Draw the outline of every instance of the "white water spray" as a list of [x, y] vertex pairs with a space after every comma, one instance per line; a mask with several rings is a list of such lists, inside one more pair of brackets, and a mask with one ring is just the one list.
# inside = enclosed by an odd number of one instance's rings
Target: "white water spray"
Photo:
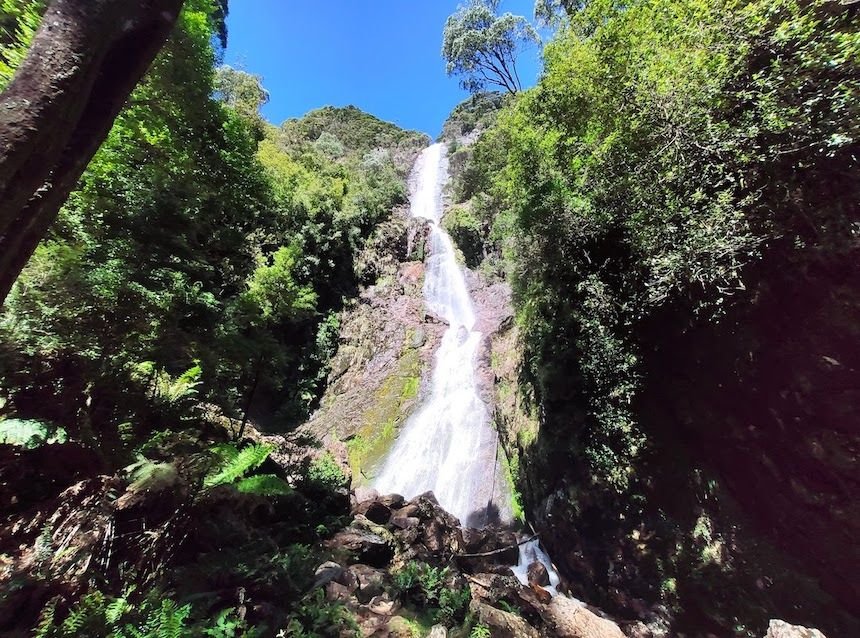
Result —
[[[443, 208], [442, 191], [448, 177], [444, 145], [436, 144], [426, 149], [416, 162], [411, 181], [411, 215], [431, 222], [430, 255], [426, 260], [424, 289], [425, 303], [430, 311], [447, 322], [448, 326], [436, 355], [430, 395], [420, 408], [409, 418], [378, 473], [373, 485], [382, 493], [397, 493], [409, 498], [432, 490], [441, 506], [459, 518], [464, 526], [479, 527], [492, 523], [509, 523], [512, 519], [509, 490], [499, 466], [497, 435], [490, 424], [487, 409], [479, 395], [476, 380], [476, 354], [482, 335], [474, 329], [476, 318], [462, 267], [458, 264], [451, 239], [440, 226]], [[551, 584], [546, 589], [555, 596], [560, 579], [548, 556], [535, 539], [520, 545], [518, 565], [512, 568], [518, 579], [527, 585], [527, 570], [532, 561], [540, 561], [547, 569]]]
[[442, 191], [448, 177], [444, 146], [436, 143], [423, 151], [412, 173], [411, 213], [413, 217], [426, 219], [431, 223], [430, 252], [425, 265], [424, 297], [428, 310], [449, 324], [436, 355], [429, 397], [407, 421], [376, 477], [374, 485], [381, 493], [398, 493], [408, 498], [432, 490], [441, 506], [459, 518], [463, 525], [478, 527], [494, 522], [509, 522], [511, 518], [509, 490], [499, 466], [497, 436], [490, 423], [487, 408], [479, 396], [475, 372], [477, 350], [483, 335], [473, 329], [476, 321], [474, 308], [468, 292], [463, 269], [457, 262], [451, 239], [440, 226], [443, 206]]

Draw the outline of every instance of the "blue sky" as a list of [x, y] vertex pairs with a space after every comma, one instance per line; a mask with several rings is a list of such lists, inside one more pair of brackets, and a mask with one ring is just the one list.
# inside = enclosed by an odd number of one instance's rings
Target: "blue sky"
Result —
[[[446, 18], [455, 11], [461, 0], [231, 0], [228, 22], [229, 38], [225, 63], [262, 76], [272, 99], [263, 109], [264, 116], [275, 124], [325, 105], [343, 106], [351, 104], [401, 126], [437, 135], [446, 116], [467, 94], [459, 88], [457, 78], [448, 78], [440, 55], [442, 31]], [[537, 47], [533, 47], [518, 62], [523, 85], [532, 85], [537, 77], [540, 63]], [[502, 0], [501, 9], [532, 18], [533, 0]]]

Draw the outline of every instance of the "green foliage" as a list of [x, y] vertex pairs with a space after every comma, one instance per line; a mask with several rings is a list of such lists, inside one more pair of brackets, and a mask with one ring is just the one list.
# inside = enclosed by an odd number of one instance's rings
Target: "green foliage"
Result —
[[291, 494], [294, 490], [281, 478], [271, 474], [264, 474], [262, 475], [256, 475], [240, 479], [235, 484], [238, 491], [245, 493], [261, 495], [262, 496], [283, 496]]
[[[768, 352], [792, 350], [799, 362], [822, 350], [823, 337], [804, 341], [813, 324], [832, 334], [842, 313], [856, 313], [857, 285], [841, 288], [858, 257], [848, 229], [857, 227], [857, 163], [860, 38], [857, 11], [824, 1], [595, 0], [585, 3], [541, 3], [552, 12], [565, 9], [564, 25], [544, 50], [545, 70], [537, 86], [514, 97], [473, 147], [471, 159], [455, 185], [455, 199], [467, 201], [476, 219], [490, 219], [481, 236], [490, 258], [502, 264], [511, 284], [526, 352], [520, 387], [542, 413], [541, 433], [526, 456], [528, 462], [567, 467], [567, 490], [563, 516], [589, 532], [582, 534], [595, 553], [606, 548], [592, 538], [627, 536], [639, 520], [656, 530], [645, 551], [624, 557], [655, 583], [676, 583], [647, 595], [695, 608], [712, 588], [727, 592], [745, 569], [724, 559], [743, 544], [688, 537], [691, 526], [671, 520], [680, 512], [715, 504], [714, 496], [666, 487], [685, 483], [690, 461], [674, 449], [680, 431], [697, 446], [724, 444], [754, 466], [777, 438], [808, 435], [815, 394], [825, 394], [826, 381], [807, 397], [796, 435], [765, 429], [769, 415], [725, 403], [760, 403], [780, 364], [761, 365]], [[766, 612], [757, 594], [713, 602], [709, 613], [732, 632], [735, 624], [753, 627]], [[740, 423], [757, 423], [757, 451], [733, 447]], [[788, 309], [799, 322], [780, 333], [793, 345], [778, 342], [771, 328]], [[811, 373], [795, 371], [796, 387], [811, 388]], [[672, 567], [686, 558], [698, 567], [680, 575]], [[810, 291], [817, 288], [841, 290], [823, 299]], [[672, 384], [687, 374], [696, 379], [681, 389]], [[562, 484], [549, 479], [544, 486], [550, 493]], [[545, 480], [535, 472], [528, 482]]]
[[40, 0], [0, 0], [0, 90], [4, 89], [11, 80], [15, 70], [23, 60], [26, 55], [27, 49], [40, 23], [46, 4]]
[[482, 261], [483, 255], [482, 229], [479, 221], [467, 206], [455, 206], [448, 211], [442, 221], [443, 226], [463, 255], [466, 265], [471, 268], [475, 267]]
[[49, 603], [42, 612], [35, 634], [36, 638], [71, 638], [79, 636], [111, 636], [117, 638], [181, 638], [190, 632], [189, 618], [191, 611], [191, 605], [180, 605], [168, 598], [159, 598], [157, 592], [152, 593], [140, 601], [139, 605], [132, 604], [126, 597], [110, 597], [95, 589], [83, 596], [68, 612], [61, 622], [56, 617], [56, 601]]
[[429, 610], [435, 622], [450, 626], [463, 621], [471, 598], [471, 591], [467, 585], [455, 587], [451, 584], [452, 574], [449, 568], [437, 568], [422, 562], [410, 561], [392, 574], [392, 586], [396, 595], [418, 609]]
[[[836, 230], [849, 224], [843, 198], [823, 202], [812, 196], [826, 171], [837, 181], [851, 163], [848, 148], [856, 137], [856, 104], [844, 100], [852, 92], [849, 53], [860, 48], [850, 12], [829, 12], [822, 3], [660, 1], [625, 3], [623, 8], [607, 0], [573, 7], [571, 25], [545, 48], [546, 70], [538, 86], [507, 107], [495, 127], [479, 139], [461, 197], [483, 197], [493, 214], [491, 232], [511, 274], [520, 324], [525, 328], [529, 377], [540, 399], [571, 388], [572, 380], [591, 417], [571, 446], [596, 482], [616, 490], [625, 490], [643, 446], [643, 436], [631, 409], [640, 381], [637, 327], [658, 308], [674, 304], [686, 306], [691, 322], [718, 318], [730, 304], [744, 296], [743, 269], [760, 257], [762, 244], [780, 237], [780, 245], [817, 243], [837, 252], [846, 249]], [[808, 192], [798, 205], [785, 205], [773, 178]], [[820, 232], [811, 237], [801, 220], [815, 217]], [[781, 207], [792, 214], [774, 215]]]
[[227, 65], [222, 65], [216, 69], [214, 81], [215, 97], [233, 109], [252, 124], [262, 137], [265, 126], [259, 111], [269, 100], [269, 95], [263, 86], [261, 77], [231, 67]]
[[317, 303], [317, 295], [311, 287], [298, 284], [296, 280], [296, 271], [299, 265], [300, 253], [298, 246], [280, 247], [271, 257], [271, 264], [261, 263], [250, 278], [248, 296], [259, 305], [263, 318], [275, 322], [293, 319], [314, 311]]
[[480, 624], [476, 624], [472, 629], [469, 635], [469, 638], [491, 638], [492, 634], [490, 628], [486, 625]]
[[332, 491], [342, 489], [347, 483], [347, 479], [339, 465], [330, 452], [325, 452], [310, 464], [307, 475], [307, 479], [315, 485]]
[[42, 445], [57, 443], [65, 443], [68, 439], [66, 431], [62, 428], [41, 421], [16, 419], [5, 419], [0, 421], [0, 443], [5, 444], [20, 446], [26, 449], [33, 449]]
[[285, 635], [290, 638], [336, 638], [360, 635], [357, 622], [350, 612], [340, 603], [326, 601], [324, 590], [317, 589], [300, 603], [296, 612], [290, 619], [285, 630]]
[[[250, 444], [240, 449], [230, 444], [222, 444], [214, 448], [214, 464], [204, 480], [204, 486], [210, 488], [220, 485], [227, 485], [232, 484], [241, 479], [249, 472], [257, 468], [267, 459], [274, 448], [268, 445], [256, 444]], [[248, 483], [245, 488], [250, 488], [254, 484]]]
[[456, 13], [449, 17], [444, 27], [442, 54], [446, 62], [448, 75], [462, 75], [461, 85], [467, 90], [474, 92], [485, 90], [488, 86], [501, 88], [510, 93], [515, 93], [522, 88], [516, 68], [516, 56], [520, 48], [539, 42], [539, 36], [525, 18], [508, 13], [497, 15], [498, 0], [469, 0], [468, 4], [459, 7]]

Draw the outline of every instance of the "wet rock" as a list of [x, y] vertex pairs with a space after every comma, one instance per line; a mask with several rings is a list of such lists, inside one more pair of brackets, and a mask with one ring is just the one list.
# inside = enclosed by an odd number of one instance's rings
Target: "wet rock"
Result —
[[379, 535], [363, 529], [359, 529], [351, 526], [339, 532], [325, 543], [326, 547], [332, 550], [340, 550], [348, 552], [354, 556], [356, 562], [361, 562], [377, 567], [382, 567], [388, 564], [394, 555], [393, 549], [389, 543]]
[[552, 600], [552, 596], [549, 591], [540, 586], [536, 584], [531, 584], [530, 589], [536, 596], [540, 603], [545, 605], [549, 604]]
[[367, 604], [375, 597], [383, 594], [385, 582], [385, 572], [363, 564], [357, 564], [349, 567], [349, 571], [354, 577], [358, 587], [354, 593], [359, 602]]
[[334, 581], [349, 589], [350, 593], [355, 591], [359, 585], [358, 581], [354, 572], [346, 568]]
[[413, 348], [419, 348], [425, 345], [427, 339], [427, 335], [424, 329], [419, 327], [413, 331], [411, 336], [409, 345]]
[[495, 530], [491, 528], [487, 528], [480, 530], [466, 528], [462, 530], [461, 535], [463, 552], [467, 556], [458, 556], [457, 563], [463, 570], [472, 573], [500, 572], [506, 574], [509, 570], [508, 566], [514, 565], [518, 562], [519, 554], [516, 534], [508, 530]]
[[545, 566], [539, 561], [534, 561], [527, 567], [527, 579], [529, 584], [533, 587], [545, 587], [551, 584], [548, 572]]
[[776, 619], [770, 620], [768, 630], [765, 638], [825, 638], [824, 634], [818, 630], [796, 625], [792, 625], [784, 621]]
[[611, 621], [600, 617], [587, 609], [580, 602], [561, 596], [557, 596], [552, 599], [543, 618], [558, 638], [624, 638], [624, 635], [618, 625]]
[[464, 552], [469, 553], [477, 553], [482, 551], [492, 533], [491, 529], [485, 528], [480, 529], [470, 528], [465, 528], [462, 530], [464, 545]]
[[474, 599], [470, 605], [470, 610], [477, 618], [479, 622], [489, 627], [493, 638], [539, 638], [540, 634], [523, 619], [512, 613], [506, 612]]

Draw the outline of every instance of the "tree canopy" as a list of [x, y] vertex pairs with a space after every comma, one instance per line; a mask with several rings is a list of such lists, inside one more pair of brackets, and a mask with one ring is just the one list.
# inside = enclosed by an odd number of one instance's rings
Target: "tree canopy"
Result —
[[446, 22], [443, 33], [442, 55], [446, 61], [448, 74], [460, 76], [462, 86], [471, 92], [497, 88], [512, 93], [518, 92], [522, 87], [516, 66], [517, 53], [524, 47], [539, 42], [538, 34], [524, 17], [506, 13], [498, 15], [498, 0], [471, 0], [468, 4], [460, 7]]

